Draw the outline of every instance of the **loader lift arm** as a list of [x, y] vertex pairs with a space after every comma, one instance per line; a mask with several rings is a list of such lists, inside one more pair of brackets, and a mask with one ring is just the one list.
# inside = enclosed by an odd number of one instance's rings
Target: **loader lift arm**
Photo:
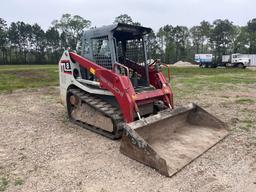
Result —
[[172, 97], [173, 97], [171, 89], [162, 72], [151, 71], [150, 76], [150, 82], [156, 89], [156, 90], [138, 93], [136, 93], [132, 84], [128, 76], [115, 73], [115, 71], [107, 69], [73, 52], [69, 52], [70, 58], [74, 61], [78, 63], [96, 76], [100, 83], [100, 86], [104, 89], [106, 89], [113, 93], [117, 100], [124, 116], [124, 118], [127, 123], [134, 121], [137, 113], [139, 117], [139, 106], [144, 104], [148, 102], [151, 102], [158, 99], [163, 100], [166, 106], [173, 108], [173, 101]]

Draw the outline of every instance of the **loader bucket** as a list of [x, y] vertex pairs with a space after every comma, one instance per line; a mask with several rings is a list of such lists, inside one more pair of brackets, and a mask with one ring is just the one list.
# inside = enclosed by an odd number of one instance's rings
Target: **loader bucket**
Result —
[[187, 165], [227, 136], [228, 132], [227, 127], [224, 123], [195, 104], [189, 104], [189, 105], [172, 110], [166, 110], [162, 111], [157, 114], [125, 125], [125, 130], [122, 139], [120, 148], [120, 152], [130, 157], [155, 169], [162, 174], [170, 177]]

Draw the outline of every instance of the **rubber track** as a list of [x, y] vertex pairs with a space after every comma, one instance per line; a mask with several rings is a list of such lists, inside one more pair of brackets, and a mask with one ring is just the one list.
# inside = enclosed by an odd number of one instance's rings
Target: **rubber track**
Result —
[[80, 100], [96, 110], [99, 111], [104, 115], [110, 118], [111, 118], [113, 124], [114, 130], [112, 133], [105, 130], [101, 128], [97, 127], [94, 126], [78, 120], [73, 119], [69, 113], [69, 116], [70, 120], [76, 124], [94, 132], [95, 132], [111, 139], [118, 139], [122, 136], [123, 124], [123, 117], [119, 109], [115, 107], [107, 102], [97, 97], [87, 93], [79, 89], [70, 89], [67, 91], [72, 93], [72, 94], [77, 96]]

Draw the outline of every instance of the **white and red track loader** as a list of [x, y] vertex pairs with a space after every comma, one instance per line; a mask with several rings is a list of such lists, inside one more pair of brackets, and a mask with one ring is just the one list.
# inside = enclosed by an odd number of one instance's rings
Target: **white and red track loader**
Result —
[[221, 121], [195, 104], [189, 104], [183, 107], [174, 108], [173, 95], [170, 83], [161, 71], [161, 64], [157, 59], [154, 63], [149, 63], [146, 40], [147, 35], [151, 32], [150, 28], [143, 27], [124, 24], [117, 24], [89, 30], [83, 34], [82, 56], [70, 51], [64, 51], [59, 63], [59, 71], [61, 98], [67, 109], [68, 114], [71, 121], [85, 128], [112, 139], [117, 139], [122, 138], [120, 152], [155, 169], [162, 174], [168, 176], [173, 175], [221, 140], [228, 134], [225, 124]]

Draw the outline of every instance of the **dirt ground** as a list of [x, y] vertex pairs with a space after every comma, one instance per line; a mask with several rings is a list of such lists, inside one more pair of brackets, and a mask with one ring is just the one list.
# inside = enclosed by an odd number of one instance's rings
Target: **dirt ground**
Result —
[[[256, 119], [256, 97], [255, 93], [256, 85], [250, 85], [250, 87], [240, 87], [239, 92], [233, 92], [201, 93], [194, 98], [183, 98], [177, 103], [186, 103], [194, 100], [222, 120], [228, 123], [231, 130], [229, 136], [171, 178], [167, 178], [152, 169], [122, 155], [119, 151], [120, 141], [113, 141], [72, 124], [67, 119], [66, 111], [59, 101], [58, 89], [54, 87], [35, 90], [17, 91], [10, 94], [0, 94], [0, 178], [6, 178], [5, 191], [12, 192], [16, 191], [31, 192], [39, 191], [44, 192], [52, 191], [65, 192], [96, 192], [125, 191], [174, 192], [188, 192], [192, 191], [205, 192], [256, 192], [256, 129], [255, 125]], [[241, 96], [245, 100], [238, 100]]]
[[194, 65], [191, 63], [189, 62], [179, 61], [175, 63], [174, 62], [173, 66], [178, 67], [198, 67], [198, 65]]

